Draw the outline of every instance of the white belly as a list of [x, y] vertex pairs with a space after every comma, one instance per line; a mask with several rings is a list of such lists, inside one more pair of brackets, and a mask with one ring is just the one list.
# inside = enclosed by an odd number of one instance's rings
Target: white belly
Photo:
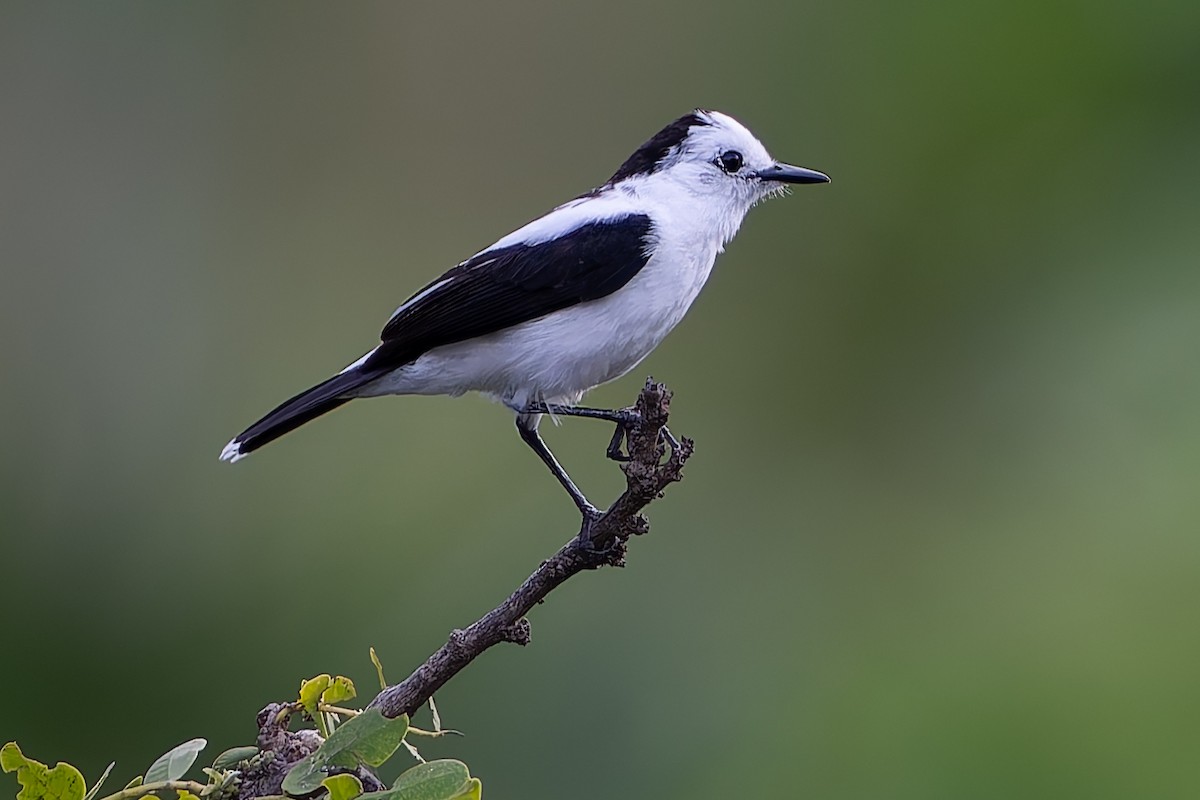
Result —
[[625, 286], [606, 297], [565, 309], [496, 333], [431, 350], [414, 361], [360, 389], [356, 396], [395, 394], [458, 395], [468, 391], [480, 391], [493, 396], [516, 410], [531, 402], [574, 403], [591, 388], [624, 375], [648, 355], [682, 319], [710, 273], [718, 249], [698, 254], [693, 242], [690, 253], [660, 245], [654, 257]]

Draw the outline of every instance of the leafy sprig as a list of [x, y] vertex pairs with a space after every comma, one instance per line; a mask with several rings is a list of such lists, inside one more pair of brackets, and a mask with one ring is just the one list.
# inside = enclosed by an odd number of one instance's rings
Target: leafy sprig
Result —
[[[347, 677], [324, 674], [302, 681], [297, 699], [277, 707], [273, 723], [286, 728], [293, 716], [311, 719], [321, 745], [291, 766], [282, 783], [283, 795], [264, 797], [260, 800], [436, 800], [481, 800], [481, 783], [462, 762], [450, 759], [426, 762], [406, 739], [407, 735], [439, 736], [458, 732], [442, 729], [436, 706], [430, 701], [434, 725], [432, 732], [410, 726], [407, 714], [388, 719], [376, 708], [360, 710], [341, 705], [356, 697], [354, 683]], [[0, 767], [5, 773], [14, 772], [21, 787], [16, 800], [240, 800], [238, 792], [244, 773], [271, 755], [254, 746], [234, 747], [219, 754], [210, 767], [202, 768], [206, 781], [184, 779], [208, 742], [197, 737], [167, 751], [119, 791], [99, 798], [99, 790], [114, 767], [111, 763], [90, 790], [78, 768], [61, 761], [52, 768], [25, 755], [14, 741], [0, 747]], [[355, 771], [377, 768], [390, 759], [402, 744], [420, 763], [400, 775], [390, 788], [366, 792]], [[382, 686], [384, 682], [381, 664], [372, 649], [372, 659]]]

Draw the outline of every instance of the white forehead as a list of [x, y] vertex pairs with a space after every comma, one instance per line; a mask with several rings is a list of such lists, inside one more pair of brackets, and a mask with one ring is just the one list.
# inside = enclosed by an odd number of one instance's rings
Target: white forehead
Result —
[[765, 147], [746, 127], [729, 115], [714, 111], [697, 111], [695, 115], [709, 124], [692, 126], [683, 145], [683, 150], [709, 160], [728, 150], [735, 150], [741, 153], [747, 164], [767, 164], [773, 161]]

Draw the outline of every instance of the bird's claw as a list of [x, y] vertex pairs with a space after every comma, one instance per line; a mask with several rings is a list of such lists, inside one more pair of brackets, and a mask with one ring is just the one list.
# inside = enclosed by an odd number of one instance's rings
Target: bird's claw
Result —
[[593, 543], [593, 534], [594, 526], [605, 513], [592, 507], [583, 511], [583, 521], [577, 537], [578, 551], [585, 559], [598, 563], [605, 562], [614, 552], [618, 548], [619, 544], [615, 538], [611, 538], [601, 547], [596, 547]]
[[585, 506], [580, 507], [582, 518], [580, 530], [578, 536], [580, 540], [586, 542], [590, 540], [592, 530], [597, 521], [602, 517], [604, 512], [589, 503]]
[[[623, 450], [622, 446], [628, 439], [631, 427], [641, 423], [641, 416], [635, 411], [625, 409], [621, 411], [628, 412], [629, 418], [618, 421], [612, 438], [606, 450], [606, 456], [611, 460], [619, 462], [628, 462], [632, 460], [632, 456]], [[677, 452], [681, 444], [665, 425], [659, 429], [659, 444], [665, 441], [671, 453]]]
[[627, 439], [631, 429], [641, 424], [642, 420], [641, 414], [635, 409], [630, 407], [613, 411], [613, 420], [616, 424], [613, 436], [606, 450], [606, 456], [611, 460], [619, 462], [629, 462], [633, 457], [622, 450], [622, 446]]
[[622, 446], [627, 436], [628, 430], [626, 425], [618, 423], [615, 428], [613, 436], [606, 450], [606, 456], [611, 460], [619, 462], [627, 462], [632, 460], [631, 456], [622, 451]]

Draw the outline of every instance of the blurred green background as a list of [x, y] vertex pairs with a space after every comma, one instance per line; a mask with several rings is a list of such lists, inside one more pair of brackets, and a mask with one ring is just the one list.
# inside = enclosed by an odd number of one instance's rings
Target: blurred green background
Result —
[[[171, 744], [202, 735], [216, 751], [253, 740], [255, 712], [319, 671], [347, 673], [369, 692], [373, 644], [394, 680], [504, 595], [574, 530], [575, 509], [515, 435], [508, 412], [477, 397], [358, 402], [231, 468], [216, 461], [223, 443], [266, 410], [364, 352], [396, 305], [431, 277], [546, 209], [597, 184], [659, 126], [699, 104], [737, 115], [781, 158], [831, 173], [831, 186], [803, 188], [752, 213], [684, 324], [633, 374], [588, 396], [593, 405], [626, 404], [649, 373], [676, 389], [673, 428], [699, 442], [686, 479], [650, 510], [655, 530], [634, 544], [628, 569], [579, 576], [533, 614], [533, 645], [493, 649], [438, 695], [445, 723], [469, 736], [425, 745], [424, 752], [465, 758], [492, 797], [1195, 798], [1200, 728], [1200, 3], [1180, 2], [675, 3], [584, 4], [6, 3], [0, 11], [0, 545], [2, 740], [17, 738], [31, 757], [74, 761], [92, 778], [114, 757], [125, 780]], [[572, 420], [549, 432], [550, 443], [596, 502], [612, 499], [622, 476], [602, 455], [609, 428]]]

